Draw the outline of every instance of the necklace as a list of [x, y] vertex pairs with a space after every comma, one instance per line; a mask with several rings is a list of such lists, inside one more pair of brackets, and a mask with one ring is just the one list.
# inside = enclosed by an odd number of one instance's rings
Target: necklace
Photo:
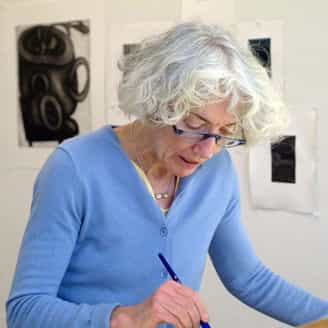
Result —
[[[168, 191], [155, 193], [155, 191], [153, 194], [156, 200], [166, 199], [169, 198], [170, 191], [171, 187], [171, 181], [170, 184], [168, 186]], [[175, 181], [175, 178], [173, 178], [173, 181]]]
[[[154, 192], [153, 186], [152, 185], [149, 179], [146, 174], [142, 168], [142, 167], [140, 164], [140, 160], [137, 158], [136, 157], [134, 161], [135, 163], [143, 173], [144, 176], [147, 181], [149, 181], [150, 189], [151, 192], [156, 200], [160, 200], [167, 199], [169, 198], [172, 191], [172, 180], [174, 185], [175, 180], [175, 176], [172, 178], [167, 186], [166, 191], [162, 192]], [[173, 189], [173, 194], [174, 192], [175, 186]]]
[[[170, 196], [172, 192], [172, 180], [173, 180], [173, 193], [174, 195], [176, 178], [174, 175], [173, 178], [174, 179], [170, 179], [170, 180], [165, 191], [161, 192], [154, 192], [154, 189], [151, 184], [144, 168], [145, 166], [141, 164], [145, 161], [141, 160], [142, 156], [142, 152], [139, 151], [138, 147], [138, 143], [135, 143], [134, 151], [135, 155], [133, 161], [134, 159], [135, 164], [142, 170], [144, 174], [146, 179], [148, 180], [151, 187], [151, 190], [153, 195], [156, 200], [161, 200], [168, 199]], [[131, 130], [132, 140], [137, 140], [136, 126], [136, 122], [132, 122]]]
[[169, 193], [168, 192], [164, 192], [162, 193], [154, 193], [154, 196], [156, 200], [165, 199], [167, 199], [169, 197]]

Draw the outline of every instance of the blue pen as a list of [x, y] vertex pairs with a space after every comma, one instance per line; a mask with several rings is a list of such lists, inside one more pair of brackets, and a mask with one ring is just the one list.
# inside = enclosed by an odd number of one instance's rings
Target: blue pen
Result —
[[[168, 263], [164, 256], [160, 253], [158, 255], [162, 263], [168, 272], [172, 279], [173, 280], [179, 283], [182, 283], [179, 278], [178, 278], [176, 274]], [[209, 324], [206, 322], [200, 321], [200, 324], [202, 328], [211, 328]]]

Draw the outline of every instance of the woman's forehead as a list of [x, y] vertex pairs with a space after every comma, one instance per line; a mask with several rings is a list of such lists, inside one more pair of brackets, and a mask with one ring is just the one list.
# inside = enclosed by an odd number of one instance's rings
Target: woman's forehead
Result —
[[219, 125], [227, 125], [234, 124], [237, 122], [237, 118], [235, 114], [228, 111], [229, 106], [229, 102], [227, 101], [223, 101], [218, 103], [209, 104], [204, 107], [190, 113], [190, 114], [194, 115], [199, 118], [214, 126]]

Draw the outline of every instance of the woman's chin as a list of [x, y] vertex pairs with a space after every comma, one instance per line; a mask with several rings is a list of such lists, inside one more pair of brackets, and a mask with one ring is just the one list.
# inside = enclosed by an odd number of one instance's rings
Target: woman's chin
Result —
[[176, 167], [179, 174], [175, 174], [181, 177], [187, 176], [190, 175], [195, 172], [198, 167], [199, 167], [199, 163], [192, 163], [188, 162], [185, 160], [180, 156], [178, 156], [176, 162]]

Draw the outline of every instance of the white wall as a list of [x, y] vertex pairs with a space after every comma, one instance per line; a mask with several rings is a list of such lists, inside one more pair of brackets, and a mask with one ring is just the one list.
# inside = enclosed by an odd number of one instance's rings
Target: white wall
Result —
[[[318, 219], [306, 216], [277, 212], [255, 210], [251, 207], [248, 189], [247, 158], [242, 154], [237, 154], [237, 163], [241, 177], [243, 204], [244, 221], [259, 255], [265, 263], [282, 276], [324, 298], [328, 300], [328, 247], [327, 236], [328, 230], [327, 181], [328, 153], [327, 149], [326, 124], [328, 120], [327, 78], [328, 68], [326, 61], [328, 57], [328, 45], [325, 34], [328, 29], [326, 14], [328, 7], [325, 1], [314, 1], [278, 0], [274, 1], [246, 0], [235, 0], [236, 21], [269, 20], [281, 20], [285, 23], [284, 30], [284, 59], [285, 97], [287, 103], [295, 109], [299, 106], [316, 106], [319, 110], [319, 139], [318, 143], [319, 153], [319, 207], [320, 215]], [[228, 297], [222, 288], [214, 287], [215, 276], [210, 269], [203, 285], [203, 291], [209, 302], [209, 306], [218, 326], [233, 327], [284, 327], [284, 325], [267, 318]]]
[[[252, 209], [248, 191], [247, 155], [243, 152], [234, 154], [241, 179], [244, 220], [259, 255], [265, 263], [278, 273], [322, 297], [328, 299], [328, 265], [327, 261], [328, 245], [326, 238], [328, 230], [328, 207], [325, 202], [327, 174], [325, 169], [328, 165], [327, 139], [325, 137], [325, 124], [328, 120], [327, 84], [326, 79], [328, 67], [324, 62], [328, 56], [328, 48], [325, 33], [328, 29], [328, 23], [325, 16], [328, 8], [326, 2], [318, 0], [312, 2], [291, 0], [287, 1], [279, 0], [271, 2], [256, 0], [235, 0], [231, 5], [235, 5], [235, 22], [259, 19], [280, 19], [285, 22], [284, 57], [285, 89], [286, 101], [293, 106], [304, 105], [314, 105], [319, 108], [320, 119], [319, 124], [319, 158], [320, 196], [319, 203], [320, 215], [319, 219], [280, 212], [261, 211]], [[0, 267], [0, 327], [5, 327], [4, 312], [4, 303], [8, 293], [16, 260], [18, 249], [28, 216], [32, 186], [37, 170], [19, 169], [1, 169], [0, 174], [0, 216], [2, 224], [0, 243], [0, 254], [2, 261]], [[230, 296], [218, 281], [210, 263], [205, 274], [201, 293], [209, 309], [212, 319], [212, 327], [281, 327], [285, 326], [248, 308]], [[123, 0], [108, 2], [106, 13], [106, 23], [132, 23], [144, 21], [176, 21], [180, 19], [182, 1], [168, 0], [164, 2], [157, 0]], [[3, 103], [0, 130], [6, 125], [6, 107]], [[5, 80], [0, 71], [0, 87]], [[0, 155], [5, 143], [0, 140]], [[15, 2], [29, 2], [25, 0], [17, 0]]]
[[[3, 151], [6, 146], [5, 137], [1, 132], [5, 130], [6, 122], [6, 114], [10, 110], [15, 109], [6, 108], [6, 104], [1, 104], [2, 118], [0, 122], [0, 217], [2, 225], [0, 232], [0, 256], [1, 260], [0, 269], [0, 327], [6, 327], [5, 318], [5, 302], [8, 295], [11, 282], [16, 262], [17, 254], [28, 217], [31, 199], [32, 186], [37, 173], [35, 169], [5, 169], [1, 168], [1, 162], [4, 160], [3, 155]], [[131, 23], [151, 21], [177, 21], [180, 16], [180, 8], [181, 4], [179, 1], [171, 0], [162, 1], [158, 0], [142, 0], [134, 1], [130, 0], [110, 1], [106, 0], [107, 8], [105, 13], [107, 26], [113, 23]], [[45, 0], [0, 0], [0, 32], [1, 26], [3, 9], [6, 6], [34, 3], [44, 3]], [[6, 77], [2, 72], [0, 64], [0, 95], [3, 95], [3, 87], [6, 82]], [[0, 41], [0, 59], [2, 58], [4, 46]], [[46, 0], [49, 2], [53, 3], [59, 0]], [[78, 0], [75, 2], [84, 1], [89, 0]], [[109, 50], [109, 43], [107, 47]]]

